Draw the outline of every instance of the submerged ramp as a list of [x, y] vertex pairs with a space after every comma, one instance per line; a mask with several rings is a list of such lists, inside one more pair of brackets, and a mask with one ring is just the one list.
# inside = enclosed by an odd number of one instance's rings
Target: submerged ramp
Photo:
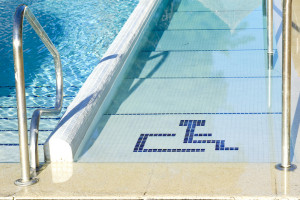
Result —
[[119, 89], [104, 114], [98, 117], [96, 125], [90, 138], [86, 140], [77, 156], [79, 162], [280, 162], [281, 96], [281, 65], [274, 59], [274, 69], [271, 73], [267, 70], [266, 31], [265, 17], [263, 15], [261, 1], [251, 0], [251, 4], [226, 6], [229, 0], [220, 0], [218, 5], [208, 5], [207, 1], [187, 0], [170, 2], [159, 17], [156, 24], [145, 35], [136, 57], [131, 63], [125, 77], [121, 82]]

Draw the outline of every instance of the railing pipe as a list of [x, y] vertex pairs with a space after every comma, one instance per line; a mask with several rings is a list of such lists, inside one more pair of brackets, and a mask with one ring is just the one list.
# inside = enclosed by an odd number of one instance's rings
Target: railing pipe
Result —
[[38, 178], [31, 178], [30, 172], [28, 146], [27, 121], [25, 91], [24, 66], [23, 59], [23, 43], [22, 39], [23, 23], [24, 16], [25, 17], [52, 55], [54, 59], [56, 75], [56, 98], [55, 107], [52, 109], [39, 109], [35, 110], [32, 117], [30, 130], [31, 136], [31, 143], [30, 150], [31, 164], [34, 174], [39, 164], [38, 157], [38, 135], [39, 121], [42, 114], [49, 115], [54, 115], [59, 114], [62, 108], [63, 96], [63, 84], [61, 64], [60, 57], [58, 52], [49, 38], [39, 23], [30, 10], [26, 5], [20, 5], [16, 10], [14, 17], [13, 34], [13, 47], [15, 70], [15, 76], [17, 96], [18, 119], [20, 148], [20, 160], [22, 171], [22, 178], [15, 181], [15, 184], [21, 186], [25, 186], [33, 184], [37, 182]]
[[290, 104], [291, 98], [290, 100], [291, 88], [291, 24], [292, 0], [283, 0], [283, 17], [282, 44], [282, 48], [283, 53], [282, 58], [282, 111], [282, 161], [281, 166], [285, 168], [289, 168], [291, 164], [290, 159], [290, 114], [291, 116], [290, 109]]
[[28, 184], [29, 185], [34, 183], [30, 176], [29, 156], [28, 151], [27, 121], [26, 107], [25, 90], [24, 68], [23, 57], [22, 34], [22, 27], [25, 9], [25, 5], [17, 9], [14, 17], [13, 32], [13, 45], [14, 63], [15, 75], [16, 89], [18, 116], [19, 138], [20, 157], [21, 171], [21, 179], [18, 179], [15, 183], [18, 185], [24, 185]]
[[268, 57], [268, 68], [270, 71], [273, 67], [273, 0], [267, 0], [267, 25], [268, 43], [268, 53], [267, 51]]
[[290, 170], [294, 170], [297, 166], [291, 164], [290, 155], [290, 133], [291, 129], [290, 125], [291, 119], [291, 65], [291, 36], [292, 14], [292, 0], [283, 0], [283, 10], [282, 43], [282, 100], [282, 163], [277, 165], [278, 169]]

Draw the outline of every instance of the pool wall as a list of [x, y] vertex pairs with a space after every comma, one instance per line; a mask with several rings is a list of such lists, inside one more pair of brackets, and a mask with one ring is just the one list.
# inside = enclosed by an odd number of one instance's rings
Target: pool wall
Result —
[[67, 110], [55, 129], [48, 138], [44, 146], [45, 160], [48, 161], [66, 161], [72, 162], [76, 153], [86, 134], [99, 108], [105, 100], [107, 95], [111, 89], [117, 77], [143, 31], [149, 19], [153, 14], [162, 0], [155, 0], [151, 1], [145, 0], [141, 0], [116, 38], [99, 63], [82, 87], [77, 95], [67, 109]]

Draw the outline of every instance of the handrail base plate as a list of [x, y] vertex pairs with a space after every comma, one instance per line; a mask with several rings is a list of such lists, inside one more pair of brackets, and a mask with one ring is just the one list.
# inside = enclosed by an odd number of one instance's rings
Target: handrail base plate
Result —
[[277, 169], [281, 171], [293, 171], [298, 168], [297, 167], [297, 166], [293, 164], [292, 164], [288, 167], [284, 167], [280, 164], [278, 164], [274, 167]]
[[23, 182], [23, 179], [18, 179], [13, 183], [17, 186], [21, 186], [24, 187], [25, 186], [29, 186], [34, 184], [38, 182], [40, 180], [37, 178], [31, 178], [29, 181], [25, 182]]

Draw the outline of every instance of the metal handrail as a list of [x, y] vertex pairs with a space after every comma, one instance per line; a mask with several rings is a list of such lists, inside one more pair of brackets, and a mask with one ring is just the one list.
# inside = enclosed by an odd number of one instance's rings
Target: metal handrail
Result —
[[282, 157], [282, 163], [275, 166], [278, 169], [282, 169], [291, 171], [297, 168], [295, 165], [291, 164], [290, 155], [290, 138], [291, 128], [290, 124], [291, 120], [291, 66], [291, 36], [292, 14], [292, 0], [283, 0], [283, 16], [282, 25], [283, 23], [282, 30], [282, 154], [281, 159]]
[[[281, 163], [276, 165], [276, 168], [280, 170], [285, 170], [292, 171], [296, 169], [296, 165], [292, 164], [290, 156], [290, 150], [291, 120], [291, 58], [291, 36], [292, 14], [292, 0], [283, 0], [282, 4], [283, 8], [282, 23], [283, 24], [282, 29], [282, 142]], [[273, 67], [273, 0], [267, 0], [267, 14], [268, 48], [268, 67], [270, 71]]]
[[23, 41], [22, 37], [23, 27], [23, 21], [25, 17], [52, 55], [54, 59], [56, 76], [56, 98], [55, 107], [52, 109], [38, 109], [33, 112], [30, 128], [30, 135], [31, 139], [30, 146], [30, 151], [31, 167], [34, 173], [33, 176], [35, 176], [35, 172], [39, 165], [38, 156], [38, 134], [39, 122], [41, 115], [55, 115], [59, 114], [62, 108], [63, 96], [63, 87], [62, 70], [60, 56], [50, 39], [26, 4], [22, 4], [17, 8], [14, 16], [13, 33], [13, 43], [14, 65], [15, 72], [16, 92], [17, 99], [18, 121], [19, 130], [20, 152], [20, 160], [22, 171], [22, 178], [15, 181], [15, 184], [19, 186], [27, 186], [36, 183], [38, 179], [30, 175], [29, 157], [28, 148], [27, 121], [26, 107], [25, 90], [24, 68], [23, 57]]
[[267, 0], [267, 26], [268, 44], [268, 53], [267, 51], [268, 57], [268, 68], [270, 71], [273, 67], [273, 0]]

